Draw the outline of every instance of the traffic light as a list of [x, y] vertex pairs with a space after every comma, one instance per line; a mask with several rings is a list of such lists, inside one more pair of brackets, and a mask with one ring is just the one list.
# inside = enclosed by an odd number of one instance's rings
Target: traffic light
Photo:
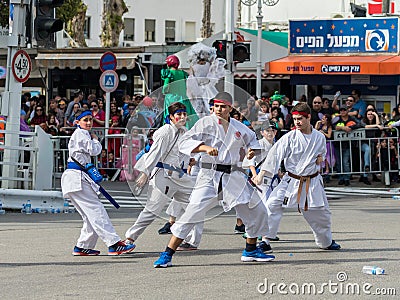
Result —
[[53, 35], [52, 34], [63, 29], [63, 21], [55, 18], [54, 13], [55, 8], [63, 5], [64, 0], [34, 0], [36, 8], [36, 16], [34, 22], [34, 37], [38, 43], [38, 45], [45, 46], [54, 41]]
[[216, 50], [217, 58], [221, 58], [226, 59], [226, 55], [227, 47], [226, 49], [227, 41], [225, 40], [216, 40], [212, 45]]
[[236, 42], [234, 42], [233, 49], [233, 61], [237, 63], [242, 63], [246, 61], [250, 61], [250, 43]]

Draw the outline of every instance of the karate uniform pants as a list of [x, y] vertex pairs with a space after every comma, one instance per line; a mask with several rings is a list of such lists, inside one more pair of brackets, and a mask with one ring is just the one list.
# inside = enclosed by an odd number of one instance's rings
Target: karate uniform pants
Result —
[[[171, 215], [179, 219], [183, 212], [184, 207], [188, 204], [189, 198], [193, 188], [193, 183], [189, 181], [186, 181], [182, 183], [176, 180], [172, 180], [164, 176], [163, 168], [154, 177], [149, 187], [146, 205], [138, 217], [134, 225], [127, 230], [125, 236], [131, 239], [136, 240], [144, 231], [161, 213], [164, 208], [168, 205], [172, 198], [175, 203], [174, 211], [170, 211]], [[197, 227], [194, 231], [191, 236], [189, 236], [185, 241], [197, 247], [199, 245], [203, 228], [203, 224], [199, 223]]]
[[82, 190], [75, 192], [69, 192], [68, 196], [83, 220], [83, 226], [79, 237], [76, 246], [85, 249], [94, 249], [99, 236], [108, 247], [116, 243], [121, 240], [116, 232], [106, 211], [98, 196], [87, 181], [83, 179], [82, 184]]
[[[191, 194], [190, 201], [183, 215], [171, 228], [173, 235], [183, 240], [197, 223], [204, 222], [206, 214], [209, 210], [218, 205], [218, 198], [214, 186], [211, 184], [206, 184], [195, 188]], [[235, 206], [237, 217], [241, 218], [245, 226], [248, 237], [253, 238], [263, 235], [265, 235], [268, 229], [267, 211], [265, 206], [260, 200], [258, 204], [251, 208], [250, 209], [249, 204], [239, 204]]]
[[[313, 231], [315, 242], [319, 248], [325, 248], [331, 245], [332, 240], [331, 225], [331, 214], [328, 203], [326, 200], [324, 207], [309, 207], [307, 211], [304, 211], [304, 209], [300, 209], [305, 219], [308, 223]], [[266, 235], [267, 238], [275, 238], [277, 234], [282, 216], [284, 208], [282, 207], [283, 199], [281, 200], [274, 197], [270, 197], [267, 201], [266, 205], [268, 213], [268, 231]]]

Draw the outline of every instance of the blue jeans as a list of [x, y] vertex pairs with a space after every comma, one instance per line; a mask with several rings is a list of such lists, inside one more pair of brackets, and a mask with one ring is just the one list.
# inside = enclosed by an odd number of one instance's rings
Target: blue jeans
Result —
[[[350, 173], [350, 150], [349, 148], [345, 148], [335, 147], [335, 151], [337, 160], [338, 173]], [[339, 180], [350, 180], [350, 174], [340, 174], [339, 176]]]
[[[370, 144], [362, 144], [361, 147], [361, 151], [364, 152], [364, 173], [366, 167], [370, 167], [370, 165], [371, 149], [369, 145]], [[365, 173], [362, 175], [365, 177], [369, 176]]]

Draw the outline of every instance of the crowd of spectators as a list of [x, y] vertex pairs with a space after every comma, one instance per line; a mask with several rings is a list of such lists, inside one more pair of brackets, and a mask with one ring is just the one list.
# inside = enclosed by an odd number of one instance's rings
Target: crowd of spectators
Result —
[[[326, 182], [330, 182], [332, 173], [338, 173], [338, 184], [348, 186], [352, 177], [349, 173], [360, 173], [359, 181], [367, 185], [371, 185], [371, 181], [383, 181], [387, 187], [393, 182], [399, 182], [398, 172], [392, 172], [398, 161], [398, 145], [397, 130], [391, 125], [400, 120], [400, 104], [395, 107], [390, 115], [383, 113], [379, 113], [373, 104], [367, 104], [362, 98], [361, 91], [354, 89], [347, 97], [341, 96], [339, 92], [331, 99], [316, 96], [309, 102], [304, 94], [300, 99], [294, 101], [276, 92], [271, 95], [263, 93], [261, 99], [251, 96], [243, 106], [238, 101], [234, 102], [231, 116], [258, 132], [264, 122], [268, 120], [275, 125], [278, 132], [277, 139], [293, 128], [293, 122], [290, 111], [297, 102], [308, 102], [311, 107], [311, 125], [325, 135], [327, 142], [327, 156], [321, 167]], [[98, 98], [95, 94], [84, 95], [82, 91], [76, 91], [70, 101], [64, 97], [57, 96], [49, 100], [47, 108], [45, 97], [41, 95], [32, 97], [29, 93], [23, 95], [21, 105], [21, 130], [29, 131], [36, 125], [41, 126], [45, 131], [53, 136], [64, 136], [72, 133], [76, 111], [80, 108], [90, 109], [94, 118], [93, 128], [104, 128], [108, 121], [109, 134], [119, 134], [142, 128], [157, 127], [162, 124], [162, 118], [163, 102], [155, 98], [145, 97], [139, 94], [132, 96], [124, 95], [118, 103], [114, 98], [110, 102], [110, 118], [106, 121], [105, 106], [105, 97]], [[122, 157], [121, 139], [116, 138], [108, 140], [107, 148], [108, 152], [101, 156], [101, 164], [112, 168], [127, 164], [127, 159]], [[334, 131], [349, 133], [360, 128], [366, 128], [364, 140], [356, 140], [334, 141]], [[377, 170], [384, 170], [380, 180]], [[141, 149], [144, 145], [138, 145], [137, 149]], [[138, 134], [145, 134], [143, 130]]]
[[[327, 143], [327, 156], [321, 167], [321, 171], [326, 182], [330, 182], [333, 173], [338, 173], [338, 185], [350, 186], [351, 173], [360, 173], [359, 181], [367, 185], [371, 185], [371, 181], [382, 181], [388, 187], [394, 182], [400, 182], [397, 166], [398, 158], [398, 143], [397, 130], [392, 128], [393, 123], [400, 120], [400, 104], [393, 110], [391, 116], [384, 113], [379, 113], [373, 104], [368, 104], [362, 99], [360, 90], [355, 89], [346, 97], [340, 99], [341, 93], [337, 92], [332, 100], [317, 95], [310, 101], [311, 111], [311, 125], [326, 136]], [[260, 100], [254, 97], [247, 100], [246, 104], [241, 107], [239, 103], [235, 103], [232, 116], [258, 132], [265, 120], [273, 121], [278, 130], [277, 139], [294, 127], [290, 111], [295, 104], [302, 101], [307, 102], [307, 98], [303, 95], [299, 100], [293, 101], [287, 97], [276, 92], [269, 97], [264, 92]], [[334, 131], [342, 131], [347, 134], [359, 128], [365, 128], [365, 136], [357, 139], [334, 140]], [[378, 178], [378, 170], [383, 170], [382, 178]]]

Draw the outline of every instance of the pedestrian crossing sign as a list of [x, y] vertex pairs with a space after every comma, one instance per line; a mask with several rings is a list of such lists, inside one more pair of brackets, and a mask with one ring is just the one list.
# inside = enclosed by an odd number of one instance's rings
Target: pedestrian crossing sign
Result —
[[101, 87], [103, 91], [108, 92], [112, 92], [116, 90], [118, 86], [119, 80], [118, 75], [115, 71], [111, 70], [107, 70], [102, 73], [102, 74], [99, 81]]

